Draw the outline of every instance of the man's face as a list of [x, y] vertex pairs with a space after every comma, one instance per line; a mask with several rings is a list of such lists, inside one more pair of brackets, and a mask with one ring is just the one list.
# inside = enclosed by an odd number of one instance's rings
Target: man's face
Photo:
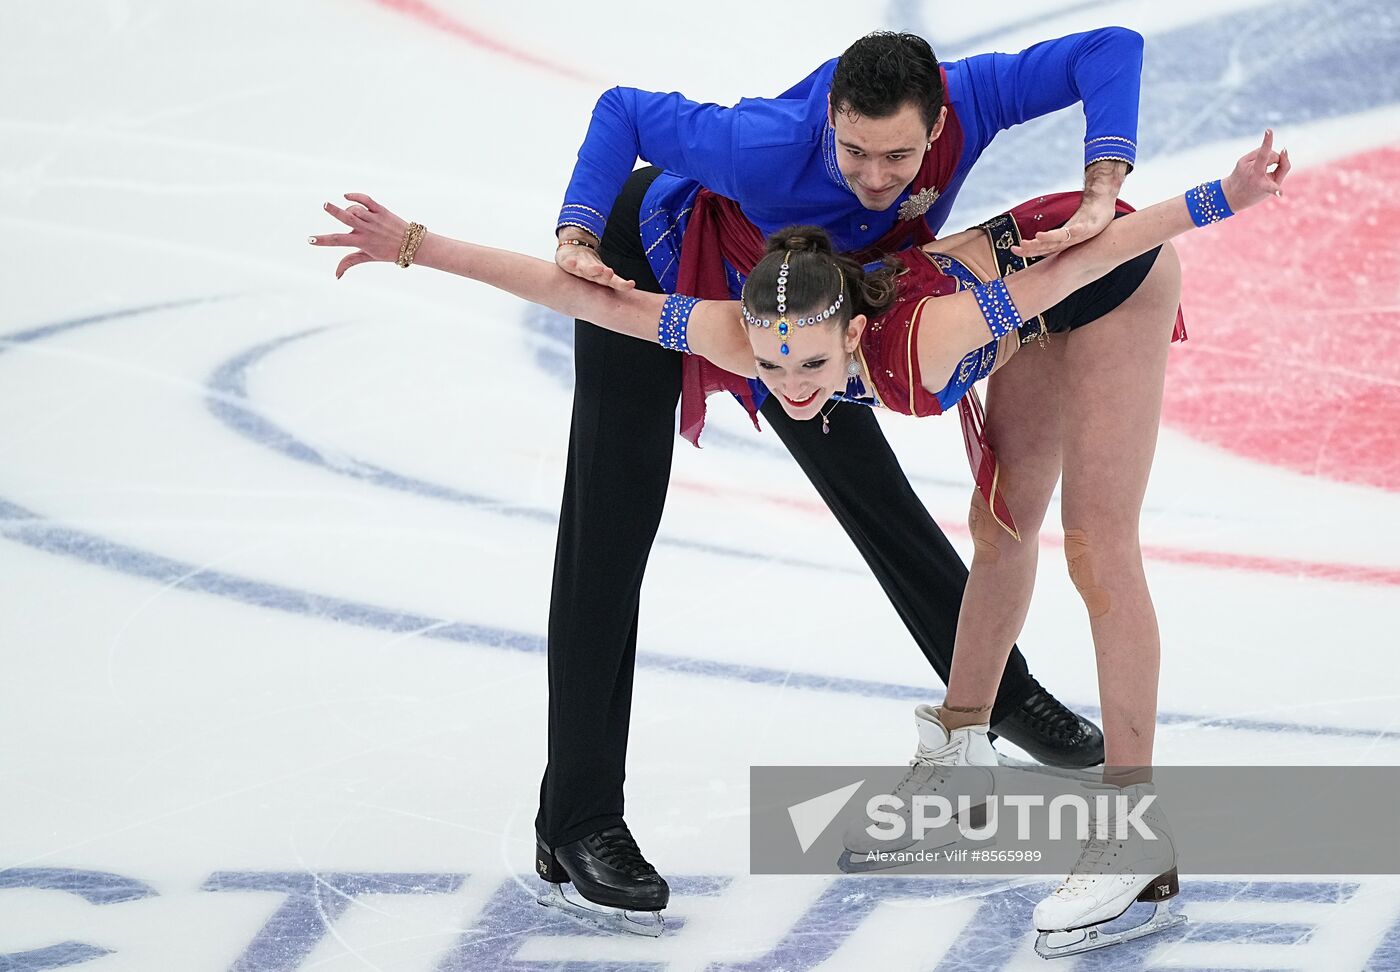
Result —
[[755, 359], [756, 373], [765, 386], [776, 395], [785, 412], [796, 421], [815, 418], [834, 392], [845, 390], [848, 378], [847, 367], [851, 354], [857, 345], [866, 319], [858, 314], [846, 327], [836, 327], [829, 324], [790, 328], [787, 342], [790, 351], [786, 356], [781, 353], [782, 340], [775, 327], [765, 328], [749, 327], [748, 332]]
[[893, 116], [872, 118], [845, 111], [832, 111], [831, 120], [835, 132], [838, 167], [864, 208], [879, 212], [889, 209], [918, 172], [930, 142], [941, 133], [946, 109], [941, 109], [932, 133], [927, 129], [916, 105], [907, 102]]

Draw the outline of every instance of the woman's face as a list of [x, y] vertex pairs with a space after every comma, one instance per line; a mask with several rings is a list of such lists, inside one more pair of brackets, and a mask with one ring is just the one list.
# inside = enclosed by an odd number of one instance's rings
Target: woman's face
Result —
[[822, 324], [803, 327], [790, 326], [787, 340], [789, 354], [781, 354], [783, 340], [775, 327], [747, 327], [754, 356], [757, 376], [779, 400], [783, 408], [792, 419], [801, 420], [814, 418], [833, 393], [844, 390], [849, 376], [847, 367], [867, 320], [863, 315], [857, 315], [845, 327]]

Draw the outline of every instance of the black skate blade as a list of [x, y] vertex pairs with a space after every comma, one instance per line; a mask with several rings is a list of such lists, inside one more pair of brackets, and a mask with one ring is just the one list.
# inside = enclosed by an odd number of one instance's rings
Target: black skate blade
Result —
[[998, 765], [1004, 769], [1029, 773], [1034, 776], [1059, 778], [1084, 783], [1098, 783], [1102, 781], [1101, 764], [1081, 769], [1075, 768], [1053, 766], [1002, 753], [997, 751]]
[[1039, 931], [1034, 951], [1044, 959], [1061, 958], [1124, 943], [1162, 932], [1181, 925], [1187, 921], [1187, 917], [1170, 912], [1165, 901], [1157, 901], [1151, 916], [1140, 924], [1121, 930], [1114, 929], [1112, 925], [1121, 921], [1129, 912], [1103, 923], [1065, 931]]
[[619, 933], [654, 938], [660, 937], [667, 930], [683, 927], [684, 921], [676, 919], [666, 920], [662, 912], [629, 911], [594, 904], [585, 900], [576, 901], [565, 894], [561, 884], [550, 884], [549, 889], [537, 897], [537, 903], [560, 913], [587, 926], [609, 933]]

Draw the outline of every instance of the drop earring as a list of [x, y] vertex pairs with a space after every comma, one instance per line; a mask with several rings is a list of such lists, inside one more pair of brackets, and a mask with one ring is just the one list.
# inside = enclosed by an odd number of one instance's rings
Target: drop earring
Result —
[[848, 376], [846, 393], [848, 397], [859, 398], [865, 397], [867, 393], [861, 377], [861, 366], [853, 353], [847, 367]]

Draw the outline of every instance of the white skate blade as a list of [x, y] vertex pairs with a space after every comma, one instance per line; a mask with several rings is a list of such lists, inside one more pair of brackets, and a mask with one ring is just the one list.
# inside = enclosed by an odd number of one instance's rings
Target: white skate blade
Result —
[[1152, 916], [1139, 925], [1120, 931], [1110, 930], [1108, 926], [1121, 919], [1123, 915], [1106, 922], [1066, 931], [1040, 931], [1035, 946], [1036, 952], [1044, 959], [1065, 957], [1138, 939], [1178, 926], [1186, 922], [1187, 916], [1174, 914], [1168, 910], [1168, 901], [1155, 902]]
[[594, 928], [607, 932], [616, 932], [655, 938], [661, 936], [667, 927], [662, 912], [634, 912], [595, 904], [584, 900], [576, 901], [565, 894], [561, 885], [551, 883], [546, 891], [536, 898], [540, 905], [557, 910], [575, 920]]

